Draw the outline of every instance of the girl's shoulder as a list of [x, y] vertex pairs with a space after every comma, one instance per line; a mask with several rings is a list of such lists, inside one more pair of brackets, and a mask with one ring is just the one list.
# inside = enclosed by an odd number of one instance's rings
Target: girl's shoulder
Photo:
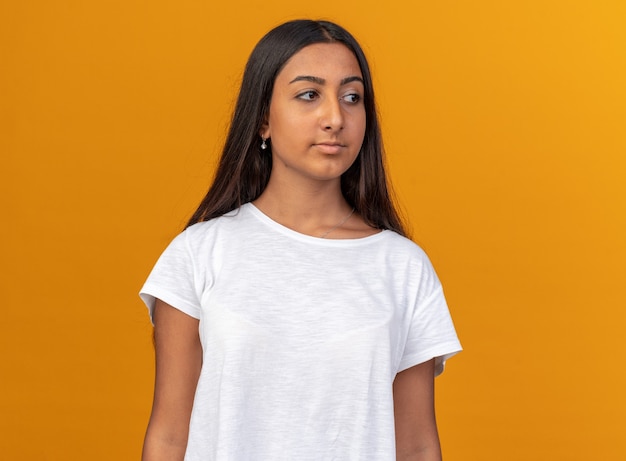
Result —
[[187, 227], [180, 235], [187, 243], [190, 247], [196, 247], [210, 244], [219, 238], [221, 239], [229, 236], [234, 237], [246, 232], [249, 227], [250, 216], [246, 209], [246, 204], [241, 207], [233, 210], [215, 218], [205, 221], [198, 222]]
[[391, 248], [405, 254], [415, 257], [427, 257], [425, 252], [423, 248], [417, 243], [409, 238], [401, 235], [393, 231], [389, 230], [390, 231], [385, 231], [386, 236], [385, 243]]

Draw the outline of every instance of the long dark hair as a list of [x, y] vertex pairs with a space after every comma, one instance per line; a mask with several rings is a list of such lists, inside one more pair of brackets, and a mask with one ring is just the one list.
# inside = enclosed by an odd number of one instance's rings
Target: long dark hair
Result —
[[283, 24], [268, 32], [259, 42], [251, 53], [245, 69], [239, 94], [223, 150], [213, 182], [206, 195], [186, 226], [220, 216], [258, 198], [268, 183], [272, 167], [271, 147], [261, 151], [259, 133], [268, 114], [275, 79], [289, 59], [304, 47], [318, 43], [341, 43], [353, 52], [359, 64], [364, 84], [364, 104], [366, 115], [366, 129], [361, 150], [355, 161], [341, 177], [341, 188], [346, 201], [357, 210], [367, 223], [375, 228], [392, 230], [402, 235], [406, 235], [405, 229], [391, 198], [383, 161], [383, 148], [374, 96], [371, 74], [363, 50], [351, 34], [340, 26], [328, 21], [294, 20]]

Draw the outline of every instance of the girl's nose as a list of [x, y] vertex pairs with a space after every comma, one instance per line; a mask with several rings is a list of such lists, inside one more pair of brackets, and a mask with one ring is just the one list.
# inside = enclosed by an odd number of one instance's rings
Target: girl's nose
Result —
[[340, 100], [335, 98], [328, 98], [323, 106], [322, 125], [324, 130], [329, 131], [342, 130], [344, 123], [344, 116]]

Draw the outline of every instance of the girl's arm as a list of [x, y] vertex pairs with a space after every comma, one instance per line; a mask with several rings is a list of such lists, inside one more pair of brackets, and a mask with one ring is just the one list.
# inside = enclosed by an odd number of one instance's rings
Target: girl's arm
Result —
[[396, 438], [396, 453], [397, 461], [441, 461], [441, 452], [435, 417], [434, 402], [434, 359], [412, 367], [397, 374], [393, 386]]
[[183, 460], [188, 438], [190, 417], [196, 388], [202, 363], [202, 350], [198, 333], [199, 321], [163, 302], [157, 299], [153, 315], [156, 365], [155, 389], [152, 411], [145, 438], [142, 461]]

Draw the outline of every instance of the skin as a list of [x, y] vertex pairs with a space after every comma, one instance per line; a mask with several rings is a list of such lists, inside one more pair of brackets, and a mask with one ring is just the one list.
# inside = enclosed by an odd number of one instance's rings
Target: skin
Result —
[[144, 442], [142, 461], [167, 461], [183, 460], [186, 447], [193, 399], [202, 364], [202, 351], [198, 331], [199, 321], [157, 299], [153, 317], [155, 337], [156, 374], [153, 407]]
[[[304, 48], [290, 59], [276, 78], [267, 119], [260, 133], [261, 137], [270, 139], [273, 159], [273, 167], [267, 187], [254, 204], [274, 220], [301, 233], [318, 237], [342, 220], [352, 210], [343, 197], [340, 187], [340, 177], [354, 162], [362, 145], [366, 124], [361, 70], [351, 50], [340, 44], [315, 44]], [[356, 214], [339, 228], [333, 231], [329, 238], [357, 238], [376, 233]]]
[[356, 59], [345, 46], [337, 44], [316, 44], [305, 48], [291, 58], [276, 78], [268, 116], [262, 133], [262, 137], [271, 139], [274, 164], [271, 179], [298, 183], [305, 182], [335, 182], [351, 166], [358, 154], [364, 138], [366, 119], [363, 98], [362, 76]]
[[434, 367], [434, 359], [412, 367], [397, 374], [393, 384], [395, 425], [396, 433], [396, 461], [441, 461], [442, 457], [435, 416], [434, 399]]
[[[254, 204], [270, 218], [300, 233], [318, 237], [341, 222], [352, 210], [341, 194], [340, 178], [358, 156], [365, 132], [366, 124], [360, 68], [352, 52], [340, 44], [316, 44], [304, 48], [290, 59], [276, 78], [268, 116], [259, 135], [271, 141], [273, 167], [267, 187]], [[198, 334], [198, 321], [158, 299], [154, 312], [156, 363], [155, 396], [143, 452], [143, 461], [183, 460], [188, 434], [193, 399], [202, 363], [202, 352]], [[434, 360], [400, 371], [393, 384], [397, 461], [440, 461], [441, 457], [434, 410]], [[366, 224], [357, 212], [325, 237], [334, 239], [361, 238], [379, 232]]]

